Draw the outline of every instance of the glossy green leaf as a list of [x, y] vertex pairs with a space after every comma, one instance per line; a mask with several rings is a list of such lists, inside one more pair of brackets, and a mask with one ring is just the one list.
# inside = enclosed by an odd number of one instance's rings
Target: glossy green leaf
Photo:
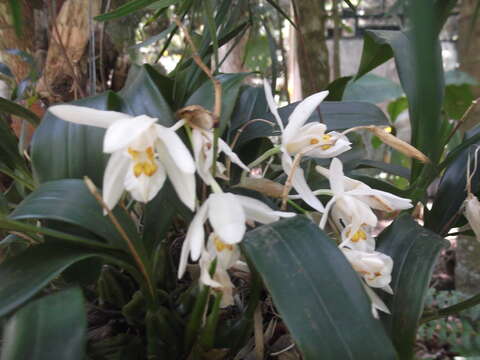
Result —
[[[219, 75], [217, 78], [220, 82], [222, 86], [222, 105], [219, 130], [221, 134], [230, 123], [230, 121], [241, 86], [245, 78], [251, 74], [247, 73], [239, 73], [237, 74], [227, 74]], [[196, 90], [188, 100], [185, 105], [200, 105], [208, 110], [213, 111], [215, 95], [214, 94], [214, 88], [212, 82], [208, 79], [201, 87]]]
[[125, 4], [110, 12], [95, 17], [95, 20], [100, 21], [104, 21], [114, 19], [121, 17], [126, 16], [146, 7], [150, 5], [155, 4], [157, 9], [164, 8], [177, 3], [180, 0], [134, 0], [128, 2]]
[[28, 249], [19, 255], [0, 264], [0, 316], [4, 316], [17, 307], [21, 305], [33, 296], [52, 280], [57, 277], [60, 273], [71, 265], [79, 261], [99, 255], [93, 252], [83, 249], [64, 246], [60, 247], [54, 244], [42, 244]]
[[164, 126], [170, 126], [174, 124], [175, 120], [170, 107], [173, 83], [170, 79], [162, 75], [149, 65], [143, 65], [142, 67], [136, 68], [131, 77], [129, 73], [128, 81], [126, 85], [119, 93], [123, 101], [123, 106], [120, 111], [134, 116], [145, 115], [158, 119], [158, 123]]
[[[104, 129], [71, 123], [60, 119], [47, 111], [40, 125], [35, 132], [31, 143], [32, 155], [32, 163], [35, 176], [39, 183], [66, 178], [82, 178], [86, 176], [90, 177], [98, 186], [102, 186], [103, 173], [106, 163], [107, 157], [103, 152], [103, 145]], [[77, 105], [86, 106], [102, 110], [111, 110], [120, 111], [120, 99], [111, 91], [97, 96], [84, 99], [71, 103]]]
[[[460, 209], [467, 195], [466, 186], [466, 180], [469, 155], [470, 157], [470, 168], [473, 172], [474, 164], [474, 157], [477, 146], [480, 145], [480, 139], [477, 139], [480, 134], [480, 128], [477, 127], [466, 133], [463, 144], [469, 139], [477, 138], [475, 142], [466, 147], [461, 150], [442, 175], [438, 189], [430, 211], [425, 214], [425, 225], [430, 229], [441, 234], [445, 234], [449, 229], [455, 225], [455, 221], [460, 213]], [[474, 192], [480, 182], [480, 169], [477, 170], [472, 178], [472, 188]]]
[[386, 163], [378, 161], [371, 160], [365, 159], [356, 159], [344, 163], [344, 167], [347, 171], [351, 169], [355, 169], [370, 168], [378, 169], [387, 173], [394, 175], [400, 176], [408, 179], [410, 174], [409, 169], [399, 165]]
[[28, 109], [14, 102], [4, 98], [0, 96], [0, 112], [2, 112], [20, 117], [30, 122], [34, 126], [36, 126], [41, 122], [37, 115]]
[[233, 137], [236, 130], [242, 126], [246, 125], [248, 121], [255, 119], [264, 114], [268, 110], [268, 106], [263, 88], [245, 85], [241, 88], [239, 96], [232, 114], [230, 125], [230, 137]]
[[336, 359], [396, 359], [396, 353], [380, 322], [373, 318], [369, 300], [357, 275], [333, 241], [313, 223], [304, 217], [297, 217], [262, 226], [252, 231], [248, 232], [242, 244], [243, 249], [262, 277], [282, 318], [303, 355], [303, 359]]
[[43, 297], [28, 304], [13, 315], [6, 324], [3, 335], [1, 360], [17, 360], [21, 359], [38, 360], [63, 359], [76, 360], [84, 360], [87, 337], [87, 321], [85, 305], [82, 291], [78, 288], [72, 288]]
[[[99, 204], [87, 188], [83, 180], [77, 179], [65, 179], [48, 182], [41, 185], [17, 206], [9, 217], [14, 220], [36, 219], [45, 220], [54, 220], [74, 225], [84, 229], [98, 236], [118, 248], [128, 250], [126, 243], [108, 217], [103, 215], [103, 211]], [[136, 232], [135, 226], [128, 214], [118, 207], [114, 212], [118, 220], [131, 239], [137, 243], [140, 241]]]
[[341, 101], [343, 97], [344, 92], [351, 79], [354, 78], [351, 76], [344, 76], [346, 77], [341, 77], [336, 79], [328, 85], [327, 90], [330, 92], [325, 100], [328, 101]]
[[384, 299], [392, 314], [383, 316], [382, 320], [398, 352], [400, 359], [404, 360], [413, 359], [416, 333], [420, 318], [423, 311], [425, 298], [435, 263], [440, 251], [446, 246], [447, 242], [439, 236], [416, 223], [409, 215], [405, 214], [396, 219], [387, 229], [382, 232], [377, 241], [377, 250], [392, 257], [394, 264], [391, 285], [394, 295], [386, 295]]
[[[378, 107], [373, 104], [364, 102], [322, 102], [319, 107], [323, 121], [327, 126], [328, 131], [341, 130], [357, 126], [371, 125], [382, 126], [388, 126], [389, 122], [385, 115]], [[256, 122], [247, 127], [242, 133], [239, 139], [238, 145], [240, 146], [256, 138], [275, 135], [279, 135], [278, 127], [272, 115], [269, 112], [257, 117], [270, 121], [271, 125], [261, 122]], [[298, 104], [298, 102], [279, 108], [278, 110], [284, 124], [286, 124], [289, 116]], [[315, 122], [320, 120], [316, 110], [306, 122]]]
[[[434, 29], [427, 29], [422, 23], [421, 30], [414, 34], [421, 33], [421, 40], [411, 32], [380, 30], [369, 30], [365, 33], [363, 50], [361, 63], [356, 77], [357, 79], [394, 56], [397, 70], [403, 89], [407, 96], [410, 106], [409, 110], [412, 127], [412, 144], [424, 153], [435, 163], [439, 160], [442, 150], [441, 118], [440, 112], [443, 101], [443, 72], [441, 58], [440, 46]], [[413, 180], [419, 175], [420, 165], [415, 163], [412, 174]], [[431, 13], [426, 17], [431, 18]], [[419, 24], [423, 21], [419, 18]]]

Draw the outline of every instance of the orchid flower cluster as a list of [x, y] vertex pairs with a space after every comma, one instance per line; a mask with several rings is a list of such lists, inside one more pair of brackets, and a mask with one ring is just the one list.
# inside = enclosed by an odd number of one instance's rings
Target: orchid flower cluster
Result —
[[[289, 117], [287, 126], [284, 128], [276, 107], [269, 84], [264, 82], [265, 92], [270, 109], [282, 131], [281, 139], [282, 163], [284, 171], [288, 174], [292, 172], [292, 186], [299, 194], [291, 198], [301, 198], [314, 209], [323, 213], [319, 226], [323, 229], [330, 215], [341, 236], [339, 247], [356, 272], [360, 275], [365, 289], [371, 300], [373, 316], [378, 317], [377, 309], [389, 313], [388, 309], [381, 299], [368, 287], [379, 288], [391, 294], [393, 293], [390, 286], [393, 261], [389, 256], [375, 250], [375, 240], [373, 233], [378, 221], [377, 217], [372, 209], [390, 212], [412, 208], [411, 200], [402, 198], [383, 191], [376, 190], [361, 182], [344, 176], [342, 162], [335, 157], [351, 149], [349, 140], [342, 133], [332, 132], [326, 133], [326, 125], [319, 123], [305, 123], [318, 106], [328, 95], [328, 91], [321, 92], [308, 97], [299, 104]], [[321, 190], [317, 192], [333, 196], [325, 207], [307, 185], [302, 168], [292, 169], [292, 156], [299, 153], [314, 158], [333, 158], [329, 170], [318, 165], [315, 170], [330, 180], [330, 191]]]
[[[248, 225], [273, 223], [283, 217], [293, 217], [295, 213], [274, 210], [262, 202], [252, 198], [222, 191], [214, 177], [224, 177], [225, 166], [216, 159], [215, 146], [234, 163], [248, 173], [249, 169], [223, 140], [218, 137], [216, 146], [211, 121], [195, 122], [183, 116], [173, 127], [166, 127], [157, 123], [157, 119], [144, 115], [133, 117], [119, 112], [98, 110], [72, 105], [57, 105], [48, 109], [57, 117], [74, 123], [106, 128], [103, 147], [104, 152], [110, 154], [103, 180], [103, 199], [109, 211], [114, 208], [126, 190], [134, 200], [145, 203], [153, 199], [163, 186], [168, 176], [179, 198], [187, 207], [196, 212], [189, 227], [181, 250], [178, 277], [182, 277], [187, 270], [188, 258], [199, 263], [201, 283], [222, 292], [222, 307], [234, 304], [233, 287], [228, 270], [239, 264], [240, 256], [238, 245], [242, 240]], [[369, 287], [378, 288], [391, 293], [390, 281], [393, 262], [390, 257], [375, 250], [375, 239], [372, 233], [378, 221], [373, 209], [391, 212], [412, 207], [410, 201], [385, 192], [373, 189], [361, 182], [344, 176], [342, 163], [337, 156], [352, 148], [346, 135], [334, 131], [328, 132], [324, 124], [317, 122], [306, 123], [308, 119], [329, 93], [326, 91], [311, 95], [296, 106], [285, 127], [280, 117], [269, 85], [263, 82], [268, 105], [281, 131], [279, 151], [283, 170], [298, 194], [290, 198], [300, 198], [318, 212], [323, 213], [319, 226], [323, 229], [329, 217], [342, 238], [339, 247], [361, 278], [372, 302], [372, 308], [375, 316], [377, 310], [388, 312], [387, 307]], [[303, 170], [294, 160], [297, 156], [306, 156], [314, 158], [333, 158], [329, 169], [317, 166], [315, 170], [329, 179], [331, 189], [319, 191], [332, 197], [325, 207], [307, 184]], [[196, 201], [196, 172], [212, 192], [200, 206]], [[186, 126], [192, 147], [193, 156], [175, 131]], [[207, 219], [211, 230], [205, 242], [205, 226]]]

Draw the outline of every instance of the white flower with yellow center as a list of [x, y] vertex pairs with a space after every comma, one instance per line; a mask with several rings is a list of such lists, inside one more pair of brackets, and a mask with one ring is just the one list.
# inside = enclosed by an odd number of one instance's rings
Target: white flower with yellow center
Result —
[[56, 105], [48, 110], [59, 118], [78, 124], [95, 126], [107, 129], [104, 139], [103, 152], [111, 154], [106, 167], [103, 180], [103, 198], [109, 208], [113, 209], [119, 200], [124, 190], [128, 191], [135, 200], [146, 203], [152, 199], [162, 187], [168, 174], [173, 186], [182, 202], [193, 210], [195, 206], [195, 165], [189, 151], [173, 129], [156, 124], [157, 119], [144, 115], [133, 117], [129, 115], [112, 111], [103, 111], [75, 105]]
[[[328, 96], [328, 91], [319, 92], [308, 97], [298, 104], [289, 117], [287, 126], [284, 127], [273, 98], [271, 88], [267, 81], [264, 80], [264, 85], [266, 97], [270, 110], [274, 116], [282, 132], [281, 139], [282, 161], [282, 167], [287, 175], [291, 174], [293, 163], [292, 156], [301, 153], [306, 156], [318, 158], [331, 158], [351, 149], [349, 140], [342, 134], [335, 132], [325, 133], [326, 129], [326, 125], [319, 123], [311, 123], [305, 124], [308, 119], [318, 106]], [[319, 212], [323, 212], [324, 207], [311, 190], [306, 181], [302, 168], [297, 168], [293, 174], [292, 183], [293, 187], [306, 203]]]
[[320, 222], [320, 228], [324, 227], [331, 207], [335, 207], [335, 214], [337, 218], [341, 218], [345, 226], [349, 231], [349, 237], [355, 236], [362, 226], [376, 226], [377, 222], [377, 218], [372, 209], [374, 209], [391, 212], [397, 210], [404, 210], [412, 207], [411, 200], [399, 197], [389, 193], [371, 188], [362, 182], [344, 176], [342, 163], [339, 159], [333, 158], [329, 169], [318, 166], [315, 169], [330, 180], [329, 181], [333, 196], [327, 204], [324, 213]]
[[212, 193], [198, 210], [189, 226], [182, 248], [178, 273], [180, 279], [183, 275], [186, 269], [189, 253], [192, 261], [197, 261], [205, 247], [205, 237], [204, 224], [208, 219], [212, 227], [214, 232], [225, 245], [233, 245], [241, 242], [246, 231], [246, 227], [245, 223], [248, 221], [255, 221], [264, 224], [271, 223], [277, 221], [282, 217], [291, 217], [297, 215], [294, 213], [282, 212], [273, 210], [261, 201], [249, 197], [228, 193]]
[[[203, 284], [211, 287], [223, 294], [221, 303], [221, 307], [233, 305], [233, 288], [234, 288], [227, 270], [233, 266], [240, 258], [240, 252], [237, 245], [232, 245], [224, 243], [217, 234], [211, 233], [207, 242], [207, 247], [202, 252], [199, 262], [201, 274], [200, 275], [200, 282]], [[216, 258], [216, 264], [213, 276], [211, 274], [212, 265]]]

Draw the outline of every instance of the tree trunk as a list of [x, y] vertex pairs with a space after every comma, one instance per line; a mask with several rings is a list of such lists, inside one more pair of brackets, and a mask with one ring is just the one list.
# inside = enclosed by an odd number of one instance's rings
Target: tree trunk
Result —
[[329, 82], [329, 66], [328, 51], [326, 43], [325, 29], [326, 12], [324, 6], [326, 1], [322, 0], [297, 0], [294, 5], [295, 15], [295, 20], [298, 26], [297, 37], [297, 41], [298, 61], [302, 83], [302, 95], [305, 97], [314, 93], [325, 89]]
[[22, 5], [22, 10], [23, 24], [22, 28], [23, 34], [21, 37], [17, 37], [12, 22], [9, 0], [0, 0], [0, 51], [2, 51], [2, 59], [11, 70], [15, 77], [17, 83], [27, 77], [30, 70], [30, 65], [22, 60], [20, 56], [8, 54], [3, 51], [9, 49], [17, 49], [30, 54], [34, 53], [33, 43], [34, 35], [34, 22], [33, 9], [29, 1], [25, 0], [21, 1]]

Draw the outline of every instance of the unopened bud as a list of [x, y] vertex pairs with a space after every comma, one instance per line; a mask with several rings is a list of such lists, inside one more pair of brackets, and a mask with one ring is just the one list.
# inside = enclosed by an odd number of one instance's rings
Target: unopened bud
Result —
[[192, 126], [198, 127], [203, 129], [208, 130], [212, 128], [214, 124], [214, 117], [212, 113], [199, 105], [192, 105], [184, 107], [176, 112], [176, 117], [179, 119], [183, 119], [187, 122]]

